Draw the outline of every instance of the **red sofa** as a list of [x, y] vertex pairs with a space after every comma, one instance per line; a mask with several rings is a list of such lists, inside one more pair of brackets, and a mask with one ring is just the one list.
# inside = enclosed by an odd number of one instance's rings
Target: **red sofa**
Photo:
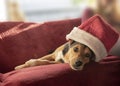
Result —
[[118, 56], [110, 56], [106, 57], [101, 61], [99, 63], [93, 62], [85, 66], [84, 70], [82, 71], [75, 71], [70, 68], [68, 64], [56, 64], [40, 66], [32, 67], [18, 70], [14, 70], [14, 67], [23, 63], [28, 60], [32, 58], [37, 58], [45, 55], [51, 52], [55, 49], [62, 44], [66, 42], [65, 35], [70, 32], [73, 27], [78, 26], [81, 24], [81, 20], [82, 19], [78, 18], [77, 19], [73, 19], [57, 21], [52, 22], [38, 23], [15, 22], [0, 22], [0, 86], [120, 86], [120, 57]]

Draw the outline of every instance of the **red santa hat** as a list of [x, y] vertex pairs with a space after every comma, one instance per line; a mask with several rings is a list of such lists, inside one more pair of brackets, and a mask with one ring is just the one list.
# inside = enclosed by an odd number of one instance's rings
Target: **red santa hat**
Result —
[[97, 62], [101, 60], [103, 58], [108, 55], [108, 53], [110, 50], [114, 45], [117, 41], [119, 37], [118, 33], [116, 32], [112, 26], [111, 26], [98, 15], [95, 15], [84, 22], [79, 26], [78, 27], [74, 27], [72, 31], [67, 35], [66, 34], [66, 39], [71, 39], [78, 42], [83, 44], [89, 47], [94, 53], [96, 57], [96, 60], [95, 61]]

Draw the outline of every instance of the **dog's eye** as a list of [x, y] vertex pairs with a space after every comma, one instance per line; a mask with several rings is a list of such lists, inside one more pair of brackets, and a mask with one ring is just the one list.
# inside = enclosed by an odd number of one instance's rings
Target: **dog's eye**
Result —
[[88, 58], [92, 56], [88, 53], [87, 54], [86, 52], [85, 57], [89, 57]]
[[79, 48], [77, 47], [72, 48], [74, 49], [74, 52], [78, 52], [79, 50]]

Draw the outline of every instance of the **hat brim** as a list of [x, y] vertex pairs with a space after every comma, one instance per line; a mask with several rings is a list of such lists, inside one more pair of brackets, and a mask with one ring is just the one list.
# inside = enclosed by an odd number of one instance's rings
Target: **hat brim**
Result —
[[103, 58], [107, 56], [107, 52], [105, 47], [103, 43], [96, 37], [85, 31], [80, 29], [81, 28], [75, 27], [74, 27], [72, 31], [67, 35], [66, 36], [67, 41], [69, 39], [71, 39], [78, 42], [83, 44], [89, 47], [94, 53], [96, 57], [96, 60], [95, 61], [97, 62], [101, 60]]

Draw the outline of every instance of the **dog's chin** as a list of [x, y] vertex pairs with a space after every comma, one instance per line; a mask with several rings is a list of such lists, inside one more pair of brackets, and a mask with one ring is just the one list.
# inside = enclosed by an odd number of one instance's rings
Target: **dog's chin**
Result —
[[72, 69], [78, 71], [79, 71], [83, 70], [83, 66], [75, 67], [76, 66], [71, 66]]

